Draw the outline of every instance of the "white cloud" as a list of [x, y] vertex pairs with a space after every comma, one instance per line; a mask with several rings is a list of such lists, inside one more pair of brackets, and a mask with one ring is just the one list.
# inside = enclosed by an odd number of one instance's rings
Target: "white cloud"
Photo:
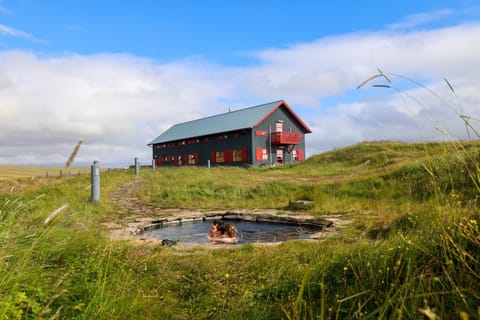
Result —
[[[163, 63], [129, 55], [112, 54], [45, 56], [23, 51], [0, 51], [0, 163], [64, 163], [80, 137], [85, 138], [75, 163], [89, 164], [94, 160], [100, 160], [103, 165], [130, 164], [136, 156], [144, 162], [150, 160], [151, 153], [146, 144], [173, 124], [238, 108], [284, 98], [314, 131], [307, 138], [309, 154], [366, 140], [401, 140], [408, 141], [442, 139], [441, 133], [435, 127], [444, 126], [453, 137], [464, 137], [466, 132], [459, 113], [480, 119], [478, 91], [480, 87], [478, 57], [480, 53], [480, 24], [466, 24], [437, 30], [401, 33], [392, 31], [356, 33], [325, 38], [309, 43], [297, 44], [285, 49], [271, 49], [253, 53], [260, 61], [256, 66], [234, 68], [194, 61]], [[388, 73], [406, 76], [424, 83], [446, 98], [446, 104], [427, 91], [400, 77], [392, 75], [394, 89], [370, 88], [354, 89], [363, 81], [377, 72], [378, 67]], [[453, 84], [457, 96], [453, 95], [444, 81], [444, 76]]]
[[[0, 34], [4, 34], [3, 35], [15, 37], [27, 39], [36, 42], [44, 42], [46, 41], [37, 38], [31, 34], [14, 28], [3, 24], [0, 24]], [[0, 7], [0, 12], [5, 13], [1, 9]]]
[[[31, 53], [14, 51], [0, 53], [0, 103], [2, 107], [0, 111], [0, 146], [19, 145], [15, 152], [0, 152], [2, 156], [1, 162], [20, 162], [31, 161], [30, 154], [37, 154], [39, 149], [49, 150], [58, 145], [71, 145], [64, 148], [65, 158], [81, 136], [86, 140], [80, 151], [78, 160], [86, 162], [100, 158], [108, 163], [124, 162], [136, 155], [144, 157], [150, 154], [146, 144], [163, 130], [174, 122], [187, 120], [191, 116], [200, 116], [198, 107], [205, 105], [205, 101], [212, 101], [220, 95], [221, 87], [210, 83], [203, 70], [196, 66], [172, 65], [159, 65], [147, 60], [123, 55], [68, 56], [53, 58], [41, 58]], [[58, 161], [58, 159], [42, 152], [37, 159], [38, 162]]]
[[438, 10], [433, 12], [416, 14], [408, 16], [402, 21], [397, 23], [391, 24], [388, 27], [391, 29], [408, 29], [431, 23], [431, 22], [443, 19], [454, 14], [453, 10], [444, 9], [442, 10]]
[[[244, 77], [255, 85], [250, 89], [251, 94], [284, 97], [292, 106], [317, 107], [318, 115], [309, 114], [308, 120], [314, 133], [308, 137], [309, 154], [366, 140], [438, 140], [444, 138], [434, 127], [445, 126], [452, 137], [464, 138], [466, 130], [458, 114], [463, 113], [478, 118], [480, 111], [476, 107], [480, 102], [477, 92], [480, 88], [480, 82], [477, 77], [480, 67], [476, 62], [480, 49], [480, 43], [474, 39], [480, 38], [480, 24], [466, 24], [453, 27], [428, 31], [401, 33], [390, 31], [352, 34], [320, 39], [311, 43], [299, 44], [286, 49], [268, 50], [258, 53], [263, 65], [253, 70], [245, 70]], [[363, 88], [361, 92], [353, 92], [360, 83], [376, 73], [378, 67], [393, 74], [394, 84], [392, 90]], [[405, 76], [428, 86], [445, 99], [445, 104], [431, 93], [410, 81], [406, 81], [400, 76]], [[322, 105], [322, 98], [336, 95], [338, 105]], [[447, 78], [454, 85], [458, 101], [443, 79]], [[350, 103], [341, 100], [349, 101], [355, 96], [360, 96], [362, 100]]]

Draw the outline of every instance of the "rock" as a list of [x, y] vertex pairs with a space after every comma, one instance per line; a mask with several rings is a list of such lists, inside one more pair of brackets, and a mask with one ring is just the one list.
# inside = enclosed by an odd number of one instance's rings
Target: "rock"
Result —
[[172, 246], [176, 244], [178, 242], [173, 240], [167, 239], [163, 239], [161, 243], [163, 247], [164, 246]]

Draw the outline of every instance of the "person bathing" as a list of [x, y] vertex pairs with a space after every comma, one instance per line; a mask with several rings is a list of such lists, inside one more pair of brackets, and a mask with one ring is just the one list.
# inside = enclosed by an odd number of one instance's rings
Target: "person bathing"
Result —
[[208, 239], [213, 243], [228, 243], [232, 244], [237, 243], [238, 239], [237, 234], [238, 233], [234, 225], [230, 223], [225, 223], [220, 220], [214, 220], [209, 232]]

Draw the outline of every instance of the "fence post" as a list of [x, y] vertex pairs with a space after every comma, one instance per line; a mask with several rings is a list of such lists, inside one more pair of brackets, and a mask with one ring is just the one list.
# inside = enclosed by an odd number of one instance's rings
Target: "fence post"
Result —
[[94, 202], [99, 202], [100, 200], [100, 168], [99, 163], [98, 161], [94, 161], [92, 166], [91, 167], [91, 201]]
[[156, 166], [155, 159], [153, 159], [152, 162], [152, 171], [155, 171], [156, 170]]
[[135, 175], [138, 176], [139, 176], [140, 172], [140, 164], [137, 157], [133, 160], [135, 160]]

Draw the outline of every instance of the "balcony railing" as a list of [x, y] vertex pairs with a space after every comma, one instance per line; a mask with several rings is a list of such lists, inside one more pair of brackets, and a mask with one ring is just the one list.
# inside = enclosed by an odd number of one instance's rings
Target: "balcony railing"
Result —
[[275, 132], [271, 133], [271, 144], [274, 145], [294, 145], [299, 144], [300, 140], [302, 137], [302, 133], [294, 132]]

